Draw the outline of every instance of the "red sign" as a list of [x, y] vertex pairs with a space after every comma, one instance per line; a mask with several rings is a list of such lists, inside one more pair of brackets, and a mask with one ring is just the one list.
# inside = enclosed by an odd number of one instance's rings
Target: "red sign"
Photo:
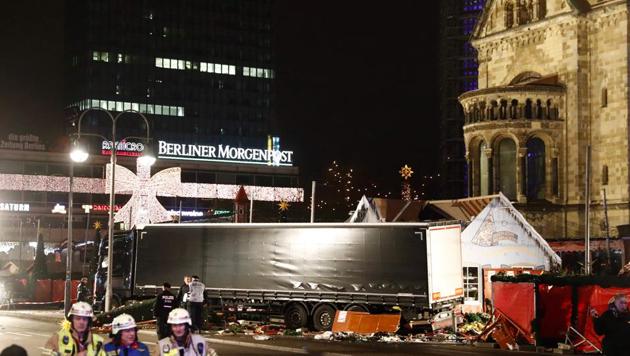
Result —
[[[92, 207], [92, 211], [104, 211], [108, 212], [109, 210], [109, 205], [107, 204], [93, 204]], [[121, 206], [120, 205], [116, 205], [115, 204], [114, 209], [115, 212], [120, 210], [121, 208]]]
[[[121, 151], [116, 151], [116, 155], [119, 156], [127, 156], [136, 157], [141, 155], [143, 153], [139, 152], [135, 152]], [[111, 155], [111, 150], [102, 150], [101, 153], [103, 155]]]

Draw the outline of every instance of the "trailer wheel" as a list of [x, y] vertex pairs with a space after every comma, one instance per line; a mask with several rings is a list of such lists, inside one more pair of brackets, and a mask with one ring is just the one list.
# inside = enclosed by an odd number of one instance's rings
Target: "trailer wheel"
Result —
[[327, 304], [322, 304], [316, 308], [313, 314], [313, 325], [316, 330], [321, 331], [326, 331], [331, 330], [334, 321], [336, 310], [331, 306]]
[[302, 328], [302, 327], [306, 326], [308, 319], [308, 315], [306, 309], [302, 305], [294, 303], [290, 305], [285, 311], [284, 315], [285, 317], [285, 324], [287, 328], [292, 329]]

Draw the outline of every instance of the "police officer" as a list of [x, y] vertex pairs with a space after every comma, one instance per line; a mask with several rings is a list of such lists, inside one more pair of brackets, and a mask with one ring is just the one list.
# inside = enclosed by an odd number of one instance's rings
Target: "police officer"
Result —
[[191, 333], [190, 326], [191, 328], [192, 322], [189, 314], [185, 309], [177, 308], [171, 311], [168, 316], [169, 332], [170, 336], [159, 340], [158, 349], [161, 356], [216, 356], [217, 354], [214, 349], [208, 348], [205, 339], [199, 335]]
[[194, 332], [199, 332], [202, 328], [202, 324], [203, 320], [202, 315], [204, 299], [205, 286], [206, 285], [199, 281], [199, 276], [192, 276], [192, 280], [189, 287], [188, 310], [190, 314], [192, 321], [192, 328]]
[[60, 355], [95, 356], [105, 356], [103, 345], [104, 341], [102, 337], [91, 333], [90, 329], [94, 315], [92, 307], [88, 303], [82, 302], [77, 302], [71, 306], [66, 319], [63, 324], [61, 329], [48, 340], [45, 347], [51, 351], [55, 355]]
[[112, 322], [111, 342], [107, 343], [104, 347], [107, 356], [150, 356], [148, 347], [143, 343], [138, 341], [137, 334], [137, 327], [134, 318], [130, 315], [123, 313], [114, 318]]
[[78, 286], [77, 293], [77, 301], [84, 302], [89, 302], [90, 292], [89, 288], [87, 284], [88, 282], [88, 278], [86, 277], [82, 277]]
[[156, 329], [158, 337], [158, 340], [163, 338], [168, 335], [168, 328], [167, 319], [170, 312], [174, 308], [176, 303], [176, 299], [174, 295], [170, 292], [171, 285], [167, 282], [163, 283], [162, 291], [157, 296], [153, 311], [153, 314], [156, 319], [156, 323], [157, 325]]

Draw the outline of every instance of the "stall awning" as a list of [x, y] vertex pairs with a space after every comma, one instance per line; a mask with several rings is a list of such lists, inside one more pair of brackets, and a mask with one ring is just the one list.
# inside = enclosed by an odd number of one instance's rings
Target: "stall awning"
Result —
[[499, 197], [499, 195], [486, 195], [488, 196], [483, 196], [460, 199], [452, 200], [433, 200], [429, 202], [429, 205], [439, 211], [453, 219], [465, 221], [471, 221], [476, 216], [495, 198]]
[[[584, 240], [557, 240], [555, 241], [548, 241], [549, 245], [556, 253], [577, 252], [584, 252]], [[590, 242], [590, 250], [606, 250], [606, 239], [592, 239]], [[622, 240], [616, 239], [610, 239], [610, 248], [616, 250], [623, 250], [624, 246]]]

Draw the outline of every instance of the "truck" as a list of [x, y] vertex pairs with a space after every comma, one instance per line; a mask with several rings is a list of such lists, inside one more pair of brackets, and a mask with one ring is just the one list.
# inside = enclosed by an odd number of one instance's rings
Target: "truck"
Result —
[[[377, 313], [400, 309], [404, 320], [429, 324], [439, 316], [450, 318], [450, 311], [463, 300], [463, 284], [460, 234], [461, 225], [452, 223], [332, 223], [160, 224], [146, 225], [143, 229], [117, 235], [114, 241], [113, 306], [129, 299], [153, 298], [166, 280], [174, 285], [186, 275], [198, 275], [206, 287], [206, 296], [211, 309], [226, 311], [267, 311], [269, 315], [282, 318], [288, 328], [313, 327], [317, 330], [330, 330], [337, 310]], [[105, 240], [100, 249], [101, 257], [95, 280], [96, 299], [104, 296], [107, 267], [107, 246]]]

